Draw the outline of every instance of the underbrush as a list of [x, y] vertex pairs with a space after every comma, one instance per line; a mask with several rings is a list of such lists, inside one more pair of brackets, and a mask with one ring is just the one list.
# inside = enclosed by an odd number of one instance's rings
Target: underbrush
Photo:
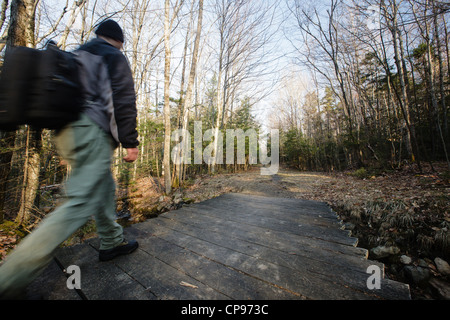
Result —
[[359, 239], [360, 247], [371, 248], [381, 245], [388, 246], [398, 246], [402, 252], [416, 256], [432, 258], [439, 256], [445, 259], [450, 259], [450, 220], [448, 209], [450, 198], [436, 198], [432, 197], [424, 198], [419, 198], [408, 201], [400, 199], [384, 201], [378, 200], [369, 200], [361, 202], [349, 201], [337, 201], [333, 204], [333, 208], [345, 222], [349, 222], [354, 225], [352, 234]]

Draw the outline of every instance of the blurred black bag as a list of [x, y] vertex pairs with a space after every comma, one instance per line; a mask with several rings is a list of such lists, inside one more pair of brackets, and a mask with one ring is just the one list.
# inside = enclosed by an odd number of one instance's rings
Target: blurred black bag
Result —
[[0, 130], [5, 131], [15, 130], [18, 125], [27, 124], [37, 128], [59, 129], [71, 122], [77, 120], [83, 106], [82, 90], [79, 78], [79, 63], [75, 54], [61, 50], [54, 45], [49, 45], [46, 50], [40, 50], [24, 47], [18, 47], [10, 48], [5, 57], [0, 77]]

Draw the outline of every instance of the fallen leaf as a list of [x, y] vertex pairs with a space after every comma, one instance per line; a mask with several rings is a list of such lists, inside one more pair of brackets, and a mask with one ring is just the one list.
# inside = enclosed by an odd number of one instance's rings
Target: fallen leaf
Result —
[[192, 284], [188, 283], [184, 281], [181, 281], [180, 284], [182, 286], [193, 288], [195, 289], [199, 287]]

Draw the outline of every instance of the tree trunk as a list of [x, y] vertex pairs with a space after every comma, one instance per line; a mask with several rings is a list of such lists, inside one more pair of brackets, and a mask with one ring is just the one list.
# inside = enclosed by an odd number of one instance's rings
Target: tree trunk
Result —
[[[34, 34], [35, 28], [35, 16], [36, 4], [34, 0], [13, 0], [11, 4], [10, 13], [10, 21], [6, 43], [6, 50], [15, 46], [20, 46], [35, 47], [35, 42]], [[25, 169], [24, 175], [30, 180], [24, 181], [26, 184], [26, 191], [24, 188], [22, 199], [26, 199], [27, 203], [21, 203], [23, 219], [19, 219], [25, 222], [29, 216], [30, 203], [33, 205], [38, 185], [39, 169], [40, 139], [41, 135], [39, 131], [31, 137], [37, 141], [29, 141], [32, 148], [28, 150], [29, 164]], [[9, 175], [16, 132], [2, 132], [0, 135], [0, 147], [9, 150], [5, 153], [0, 154], [0, 222], [3, 218], [4, 212], [5, 193], [7, 186], [7, 179]], [[33, 173], [37, 172], [37, 176]]]
[[417, 162], [420, 171], [421, 171], [421, 167], [416, 138], [415, 137], [415, 130], [414, 123], [412, 123], [408, 94], [406, 89], [404, 63], [401, 58], [401, 54], [400, 50], [404, 50], [401, 45], [402, 41], [398, 25], [398, 5], [395, 0], [392, 5], [392, 19], [390, 29], [393, 37], [394, 53], [394, 58], [398, 73], [398, 76], [400, 84], [401, 94], [399, 98], [399, 102], [401, 107], [404, 118], [406, 128], [408, 133], [407, 138], [407, 148], [412, 158], [413, 162]]
[[[441, 127], [440, 122], [438, 122], [439, 130], [443, 146], [444, 153], [446, 158], [447, 164], [450, 170], [450, 164], [447, 152], [447, 148], [445, 139], [448, 135], [447, 117], [447, 113], [446, 100], [444, 86], [444, 73], [442, 53], [441, 44], [438, 25], [438, 14], [436, 6], [433, 0], [432, 4], [433, 6], [433, 12], [434, 20], [433, 18], [434, 26], [434, 30], [436, 42], [436, 46], [438, 54], [439, 72], [439, 85], [442, 110], [443, 122], [442, 120], [443, 128]], [[437, 111], [438, 116], [440, 111]]]
[[[196, 73], [198, 57], [199, 47], [202, 27], [203, 13], [203, 0], [199, 0], [199, 9], [197, 27], [192, 59], [188, 82], [184, 103], [184, 110], [182, 123], [183, 133], [182, 141], [184, 142], [187, 138], [185, 134], [187, 132], [188, 126], [189, 112], [192, 105], [193, 95], [193, 90]], [[182, 167], [179, 173], [185, 172]]]
[[27, 226], [30, 219], [39, 185], [40, 161], [40, 152], [42, 147], [41, 138], [42, 130], [34, 130], [30, 126], [27, 129], [26, 156], [24, 170], [23, 187], [21, 201], [21, 205], [15, 221], [20, 225]]
[[[187, 53], [190, 37], [191, 29], [191, 25], [193, 18], [193, 11], [194, 1], [192, 1], [190, 13], [190, 20], [186, 32], [184, 47], [183, 51], [182, 66], [181, 74], [180, 93], [178, 104], [177, 113], [177, 129], [182, 128], [182, 119], [186, 111], [184, 104], [184, 99], [185, 91], [184, 93], [185, 83], [185, 74], [187, 57]], [[172, 181], [172, 187], [176, 188], [180, 186], [182, 178], [182, 173], [183, 161], [181, 161], [183, 148], [180, 148], [175, 155], [175, 160], [173, 164]], [[183, 145], [185, 140], [185, 138], [183, 135], [182, 140]]]
[[86, 0], [81, 0], [79, 1], [74, 1], [72, 8], [71, 7], [72, 12], [67, 23], [64, 31], [63, 34], [58, 43], [58, 45], [61, 49], [65, 50], [66, 46], [66, 42], [72, 27], [77, 17], [81, 11], [86, 2]]
[[6, 195], [8, 183], [8, 177], [10, 172], [11, 166], [11, 162], [13, 154], [15, 137], [16, 137], [16, 131], [6, 132], [0, 132], [0, 150], [3, 150], [0, 153], [0, 223], [2, 223], [5, 215], [4, 207], [6, 200]]
[[165, 0], [165, 9], [164, 32], [165, 59], [164, 78], [164, 122], [165, 126], [164, 147], [163, 170], [165, 186], [165, 193], [170, 195], [171, 191], [170, 157], [171, 124], [170, 121], [170, 65], [171, 54], [170, 43], [170, 22], [169, 18], [170, 10], [170, 0]]

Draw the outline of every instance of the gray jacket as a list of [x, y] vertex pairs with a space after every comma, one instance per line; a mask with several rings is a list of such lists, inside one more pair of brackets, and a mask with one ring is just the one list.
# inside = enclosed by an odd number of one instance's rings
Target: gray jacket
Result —
[[133, 148], [139, 145], [136, 123], [137, 112], [136, 105], [136, 99], [134, 87], [134, 83], [129, 65], [124, 55], [117, 49], [102, 39], [96, 38], [79, 48], [75, 53], [77, 54], [82, 66], [80, 73], [80, 79], [83, 85], [86, 104], [84, 113], [87, 115], [104, 130], [112, 135], [117, 144], [121, 143], [124, 148]]

